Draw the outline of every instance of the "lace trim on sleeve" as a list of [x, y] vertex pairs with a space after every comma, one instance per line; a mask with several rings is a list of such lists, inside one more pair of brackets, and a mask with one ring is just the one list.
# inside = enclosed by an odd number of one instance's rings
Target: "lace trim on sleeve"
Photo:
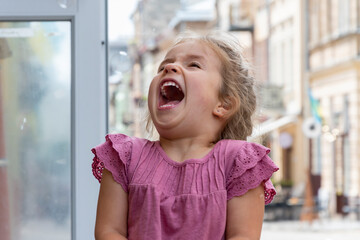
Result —
[[115, 181], [122, 185], [123, 189], [127, 192], [129, 183], [127, 173], [131, 159], [131, 155], [132, 143], [127, 135], [118, 134], [112, 135], [106, 135], [106, 142], [96, 147], [91, 150], [94, 155], [92, 166], [92, 171], [95, 178], [100, 182], [101, 182], [103, 172], [104, 168], [111, 172], [113, 177]]
[[97, 158], [95, 149], [92, 149], [93, 154], [95, 154], [94, 159], [93, 157], [92, 170], [93, 174], [96, 179], [101, 183], [102, 175], [104, 167], [104, 163], [102, 162]]
[[266, 181], [264, 185], [265, 197], [265, 204], [267, 204], [271, 203], [273, 199], [276, 194], [275, 188], [274, 187], [270, 179]]
[[227, 182], [227, 199], [229, 200], [235, 196], [240, 196], [244, 194], [251, 189], [255, 188], [261, 184], [264, 183], [265, 204], [267, 204], [271, 202], [276, 192], [270, 180], [269, 180], [273, 173], [279, 169], [273, 162], [267, 154], [271, 151], [270, 150], [260, 145], [252, 143], [246, 143], [239, 152], [235, 159], [233, 167], [228, 177]]

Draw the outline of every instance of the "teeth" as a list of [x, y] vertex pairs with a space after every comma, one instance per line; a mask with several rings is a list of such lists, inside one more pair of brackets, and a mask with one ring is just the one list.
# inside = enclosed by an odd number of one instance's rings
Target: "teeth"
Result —
[[178, 88], [180, 87], [174, 82], [166, 82], [162, 85], [165, 86], [174, 86]]
[[170, 81], [166, 81], [168, 82], [164, 82], [161, 87], [161, 91], [162, 95], [166, 96], [164, 95], [166, 95], [165, 88], [167, 86], [174, 86], [181, 91], [181, 89], [179, 85], [174, 82]]
[[161, 88], [161, 94], [164, 96], [166, 96], [166, 93], [163, 85]]
[[162, 89], [167, 86], [174, 86], [179, 89], [181, 89], [179, 88], [181, 87], [174, 82], [171, 81], [163, 83], [163, 85], [161, 87]]
[[173, 106], [174, 105], [166, 104], [164, 105], [162, 105], [161, 108], [164, 108]]

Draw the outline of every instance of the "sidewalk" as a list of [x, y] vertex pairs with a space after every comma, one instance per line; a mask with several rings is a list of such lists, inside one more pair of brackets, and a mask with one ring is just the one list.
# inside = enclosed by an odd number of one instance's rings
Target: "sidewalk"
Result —
[[263, 227], [262, 236], [261, 240], [320, 240], [360, 240], [360, 221], [338, 218], [340, 219], [316, 219], [311, 223], [304, 221], [284, 221], [268, 222], [264, 222]]

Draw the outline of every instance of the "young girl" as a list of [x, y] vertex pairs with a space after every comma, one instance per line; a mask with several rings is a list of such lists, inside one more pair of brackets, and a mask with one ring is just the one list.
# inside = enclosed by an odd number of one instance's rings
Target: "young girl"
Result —
[[275, 194], [273, 186], [269, 179], [278, 168], [268, 156], [269, 149], [257, 144], [244, 141], [252, 132], [251, 118], [256, 106], [256, 99], [253, 88], [253, 79], [246, 68], [236, 39], [228, 35], [215, 33], [204, 36], [181, 38], [168, 52], [158, 69], [158, 73], [153, 79], [149, 89], [148, 103], [151, 119], [159, 135], [159, 141], [153, 141], [117, 134], [106, 135], [106, 142], [92, 149], [95, 155], [92, 167], [95, 176], [101, 183], [96, 221], [95, 234], [97, 240], [133, 239], [137, 240], [146, 239], [156, 240], [161, 239], [211, 240], [230, 239], [260, 239], [265, 204], [270, 202]]

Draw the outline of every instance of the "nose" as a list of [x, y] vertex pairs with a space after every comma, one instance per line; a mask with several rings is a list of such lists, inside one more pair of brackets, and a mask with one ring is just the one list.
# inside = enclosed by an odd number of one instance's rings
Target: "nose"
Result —
[[165, 67], [164, 70], [165, 68], [165, 73], [173, 72], [176, 73], [180, 72], [180, 70], [178, 66], [176, 64], [172, 63], [168, 63], [168, 65], [167, 63]]

